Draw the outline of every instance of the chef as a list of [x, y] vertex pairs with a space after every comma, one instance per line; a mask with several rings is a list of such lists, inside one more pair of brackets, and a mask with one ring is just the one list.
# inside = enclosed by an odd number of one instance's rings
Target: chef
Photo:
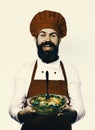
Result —
[[[71, 65], [68, 65], [62, 58], [61, 60], [58, 54], [59, 48], [59, 47], [61, 40], [61, 39], [65, 37], [67, 33], [67, 28], [65, 18], [58, 12], [47, 10], [43, 10], [45, 11], [39, 12], [33, 17], [33, 18], [30, 24], [30, 31], [32, 35], [34, 38], [37, 48], [37, 50], [38, 58], [33, 61], [32, 62], [25, 65], [20, 69], [15, 79], [15, 86], [12, 100], [9, 109], [9, 113], [13, 119], [14, 119], [19, 122], [22, 126], [21, 130], [38, 130], [36, 129], [47, 130], [51, 129], [58, 130], [71, 130], [72, 128], [72, 124], [80, 120], [85, 114], [85, 113], [82, 96], [81, 91], [81, 82], [77, 71], [75, 67]], [[59, 113], [52, 115], [48, 115], [46, 116], [37, 114], [36, 112], [31, 106], [27, 105], [27, 99], [34, 96], [41, 94], [45, 94], [46, 92], [46, 72], [50, 73], [49, 74], [49, 85], [48, 92], [52, 94], [65, 95], [68, 99], [69, 102], [66, 108], [60, 110]]]

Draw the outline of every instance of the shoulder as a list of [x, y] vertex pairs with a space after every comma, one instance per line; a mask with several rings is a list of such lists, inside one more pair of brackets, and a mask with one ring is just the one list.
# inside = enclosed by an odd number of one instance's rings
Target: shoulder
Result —
[[80, 81], [79, 73], [77, 67], [74, 65], [70, 63], [66, 62], [62, 60], [61, 60], [64, 66], [65, 71], [68, 79], [71, 81], [71, 80], [74, 81]]
[[69, 72], [70, 70], [70, 72], [76, 70], [77, 70], [76, 66], [66, 61], [61, 59], [62, 64], [63, 63], [65, 70]]
[[20, 67], [17, 71], [16, 77], [25, 77], [26, 76], [30, 73], [32, 73], [34, 66], [36, 62], [36, 60], [32, 61], [31, 61], [24, 64]]

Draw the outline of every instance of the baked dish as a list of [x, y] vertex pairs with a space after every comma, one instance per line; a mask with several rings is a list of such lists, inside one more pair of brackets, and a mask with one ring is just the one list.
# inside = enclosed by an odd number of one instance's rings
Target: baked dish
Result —
[[66, 96], [59, 95], [53, 94], [49, 94], [47, 99], [47, 95], [45, 94], [40, 94], [42, 95], [38, 95], [27, 99], [27, 101], [28, 105], [34, 108], [38, 114], [45, 115], [58, 113], [61, 107], [65, 107], [68, 102], [68, 98], [67, 100]]

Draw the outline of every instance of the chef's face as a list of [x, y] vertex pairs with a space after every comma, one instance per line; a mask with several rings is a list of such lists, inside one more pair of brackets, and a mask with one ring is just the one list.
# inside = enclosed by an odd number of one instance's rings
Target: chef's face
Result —
[[50, 28], [46, 29], [42, 29], [39, 33], [36, 40], [37, 47], [38, 51], [38, 55], [42, 60], [44, 62], [49, 63], [57, 60], [58, 58], [58, 52], [59, 42], [60, 40], [57, 33], [54, 29], [48, 29]]

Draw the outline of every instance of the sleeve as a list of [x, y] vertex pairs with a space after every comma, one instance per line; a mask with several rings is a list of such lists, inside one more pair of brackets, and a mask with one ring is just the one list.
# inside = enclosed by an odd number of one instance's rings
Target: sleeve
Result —
[[83, 117], [84, 117], [85, 113], [84, 105], [82, 96], [81, 87], [81, 83], [77, 69], [73, 66], [71, 66], [69, 71], [68, 74], [68, 89], [70, 100], [70, 107], [75, 110], [77, 111], [77, 117], [75, 122], [79, 120]]
[[26, 97], [28, 89], [29, 84], [30, 82], [30, 78], [31, 78], [28, 72], [27, 71], [27, 67], [23, 66], [22, 68], [18, 70], [17, 74], [14, 81], [14, 89], [12, 98], [9, 108], [9, 113], [12, 118], [20, 123], [19, 118], [18, 120], [18, 116], [17, 116], [19, 111], [24, 108], [24, 105], [26, 101]]

